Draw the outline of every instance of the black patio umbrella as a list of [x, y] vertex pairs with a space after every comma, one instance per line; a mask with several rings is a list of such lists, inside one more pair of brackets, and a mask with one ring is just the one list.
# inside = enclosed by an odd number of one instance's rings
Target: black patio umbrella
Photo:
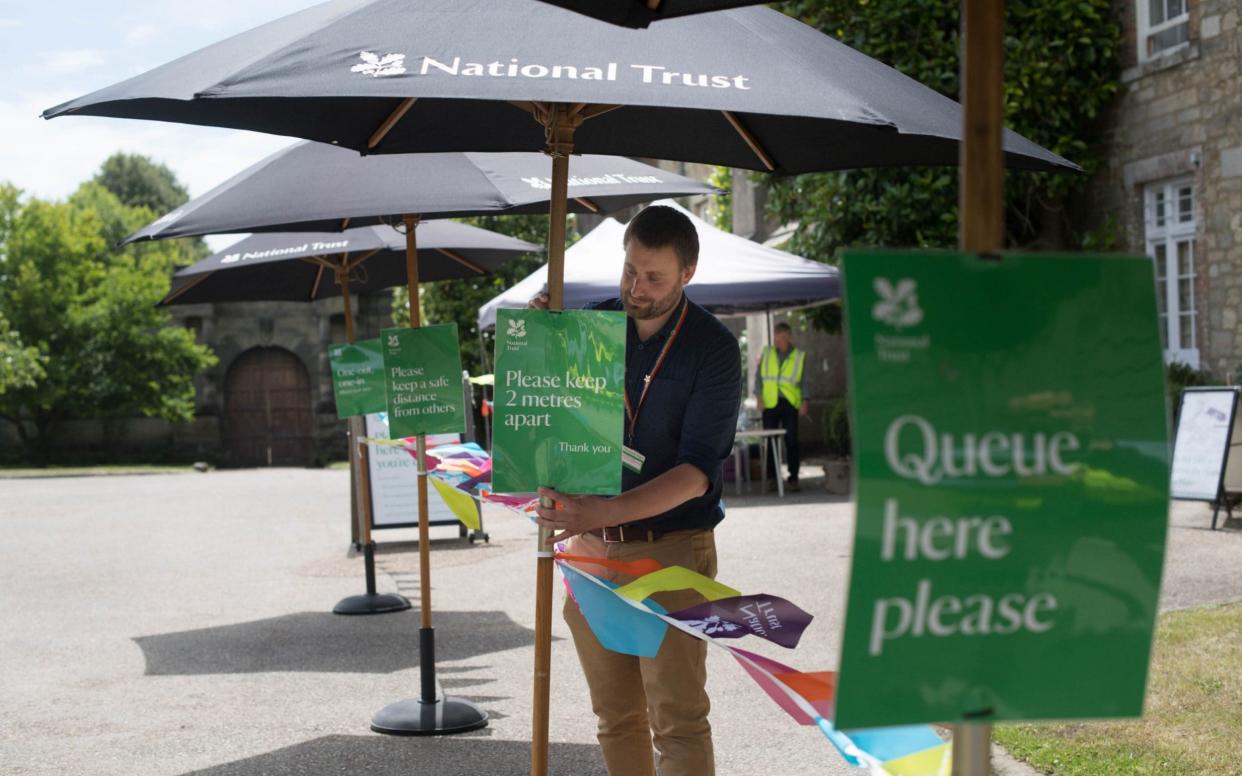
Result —
[[759, 4], [764, 0], [541, 0], [548, 3], [607, 22], [633, 28], [645, 28], [654, 21], [751, 5]]
[[[669, 20], [642, 31], [607, 25], [537, 0], [333, 0], [233, 37], [144, 74], [48, 110], [46, 118], [77, 113], [236, 127], [319, 140], [369, 152], [546, 150], [553, 158], [548, 262], [550, 307], [561, 307], [569, 155], [584, 152], [698, 161], [785, 174], [864, 167], [958, 164], [963, 118], [959, 104], [801, 23], [771, 9], [752, 7]], [[532, 773], [546, 772], [551, 620], [552, 562], [541, 530], [537, 564], [535, 690]], [[1070, 162], [1006, 130], [1003, 141], [1004, 161], [1010, 167], [1035, 170], [1079, 169]]]
[[[642, 31], [609, 25], [537, 0], [330, 0], [212, 45], [140, 75], [47, 110], [43, 116], [100, 115], [231, 127], [303, 137], [372, 153], [544, 150], [545, 130], [563, 135], [582, 124], [573, 137], [574, 151], [692, 161], [785, 173], [896, 165], [956, 165], [962, 116], [958, 103], [772, 8], [750, 7], [669, 20]], [[1074, 167], [1071, 163], [1009, 131], [1005, 136], [1006, 162], [1009, 167], [1040, 170]]]
[[[406, 284], [405, 235], [387, 225], [356, 227], [341, 232], [263, 233], [247, 237], [175, 274], [172, 288], [161, 304], [174, 305], [216, 302], [282, 301], [311, 301], [345, 295], [347, 327], [351, 325], [347, 288], [356, 293], [367, 293]], [[475, 276], [491, 272], [516, 255], [543, 250], [541, 246], [457, 222], [436, 220], [422, 223], [418, 255], [420, 278], [432, 281]]]
[[[546, 155], [532, 152], [484, 153], [433, 153], [368, 156], [321, 143], [299, 142], [274, 153], [128, 237], [128, 241], [238, 232], [338, 231], [346, 227], [399, 223], [409, 214], [429, 218], [448, 218], [472, 215], [548, 213], [551, 184]], [[662, 198], [717, 193], [710, 185], [621, 156], [584, 155], [575, 160], [574, 176], [569, 180], [570, 210], [582, 213], [607, 213]], [[420, 240], [427, 239], [426, 225], [418, 230]]]

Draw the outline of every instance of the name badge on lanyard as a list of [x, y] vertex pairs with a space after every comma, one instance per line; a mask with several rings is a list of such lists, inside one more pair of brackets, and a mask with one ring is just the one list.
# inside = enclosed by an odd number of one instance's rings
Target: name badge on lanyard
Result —
[[645, 461], [645, 456], [632, 448], [623, 445], [622, 452], [622, 461], [623, 467], [635, 473], [641, 473], [642, 468]]

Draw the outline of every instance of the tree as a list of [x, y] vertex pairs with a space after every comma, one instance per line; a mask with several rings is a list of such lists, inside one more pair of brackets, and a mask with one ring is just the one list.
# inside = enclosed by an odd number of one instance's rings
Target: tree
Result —
[[[484, 370], [477, 320], [478, 308], [539, 267], [545, 259], [539, 254], [526, 254], [507, 262], [496, 272], [490, 275], [434, 282], [421, 287], [421, 313], [428, 323], [457, 322], [464, 368], [476, 374]], [[536, 244], [547, 244], [548, 218], [545, 214], [518, 216], [485, 216], [457, 219], [464, 223], [504, 234]], [[398, 327], [408, 325], [407, 290], [399, 287], [394, 293], [393, 320]], [[491, 334], [484, 334], [485, 343], [490, 348]], [[572, 242], [577, 236], [571, 228], [568, 238]]]
[[168, 167], [141, 155], [116, 152], [105, 161], [93, 181], [117, 197], [123, 205], [133, 208], [147, 208], [158, 216], [173, 210], [189, 201], [188, 193]]
[[44, 375], [43, 365], [46, 359], [40, 355], [37, 348], [24, 346], [18, 333], [12, 330], [7, 318], [0, 314], [0, 397], [11, 389], [35, 386]]
[[[1096, 145], [1102, 134], [1100, 115], [1118, 89], [1120, 33], [1108, 0], [1013, 0], [1006, 4], [1005, 71], [1005, 120], [1008, 127], [1082, 166], [1086, 174], [1013, 172], [1006, 175], [1006, 243], [1022, 249], [1062, 249], [1080, 246], [1087, 236], [1072, 216], [1074, 196], [1082, 190], [1102, 161]], [[895, 168], [807, 175], [771, 181], [769, 205], [782, 220], [799, 222], [787, 249], [832, 264], [843, 247], [955, 247], [957, 238], [957, 170], [953, 168]], [[956, 100], [959, 92], [959, 1], [955, 0], [796, 0], [780, 5], [784, 11]], [[810, 316], [818, 327], [834, 331], [839, 326], [840, 306], [819, 307]]]
[[12, 186], [0, 184], [0, 312], [25, 346], [37, 352], [42, 372], [0, 393], [0, 418], [13, 425], [35, 463], [48, 462], [47, 431], [59, 419], [95, 417], [156, 416], [175, 421], [191, 419], [194, 406], [193, 376], [216, 361], [206, 346], [196, 344], [192, 332], [169, 326], [167, 313], [155, 306], [168, 290], [173, 269], [186, 260], [187, 246], [172, 242], [151, 242], [115, 249], [115, 235], [131, 232], [152, 219], [152, 210], [125, 206], [110, 192], [94, 182], [84, 184], [64, 203], [25, 198]]

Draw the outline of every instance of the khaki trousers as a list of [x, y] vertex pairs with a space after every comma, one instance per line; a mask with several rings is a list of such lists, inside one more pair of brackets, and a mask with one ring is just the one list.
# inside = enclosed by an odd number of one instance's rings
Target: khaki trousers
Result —
[[[715, 773], [709, 714], [710, 703], [706, 691], [706, 643], [670, 627], [655, 658], [642, 658], [612, 652], [601, 646], [573, 601], [567, 595], [564, 611], [589, 687], [593, 709], [598, 718], [598, 737], [609, 776], [654, 776], [656, 770], [653, 749], [658, 752], [660, 776], [711, 776]], [[569, 553], [620, 560], [653, 559], [666, 566], [679, 565], [714, 579], [717, 565], [714, 537], [710, 531], [676, 531], [651, 542], [608, 543], [589, 533], [569, 540]], [[672, 613], [705, 600], [691, 590], [653, 595], [653, 599]], [[634, 579], [602, 567], [582, 564], [581, 570], [622, 585]]]

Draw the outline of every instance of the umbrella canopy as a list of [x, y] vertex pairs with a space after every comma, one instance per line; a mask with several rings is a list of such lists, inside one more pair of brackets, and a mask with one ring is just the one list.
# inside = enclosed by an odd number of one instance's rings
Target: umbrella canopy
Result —
[[763, 0], [542, 0], [551, 4], [607, 22], [633, 28], [645, 28], [654, 21], [701, 13], [759, 4]]
[[[212, 302], [285, 301], [311, 301], [341, 295], [341, 288], [334, 275], [344, 260], [348, 262], [351, 292], [366, 293], [406, 284], [406, 236], [388, 225], [355, 228], [333, 233], [268, 233], [249, 236], [175, 274], [173, 286], [162, 304], [190, 304]], [[491, 272], [516, 255], [541, 250], [540, 246], [482, 229], [449, 221], [428, 221], [419, 227], [418, 257], [420, 278], [429, 281], [466, 277]]]
[[[546, 213], [551, 189], [548, 158], [540, 153], [434, 153], [363, 157], [352, 151], [320, 143], [300, 142], [278, 151], [132, 235], [127, 241], [236, 232], [285, 231], [338, 231], [343, 228], [400, 221], [405, 214], [445, 217], [488, 214]], [[609, 212], [664, 197], [717, 193], [710, 185], [623, 157], [588, 155], [576, 159], [569, 187], [571, 209], [577, 212]]]
[[[837, 268], [764, 246], [736, 235], [717, 229], [669, 200], [654, 204], [670, 206], [686, 214], [698, 231], [701, 258], [694, 277], [685, 290], [689, 298], [719, 315], [819, 305], [840, 298], [840, 280]], [[624, 259], [622, 243], [625, 226], [610, 217], [565, 251], [565, 308], [576, 308], [617, 296]], [[498, 308], [523, 308], [547, 283], [547, 269], [546, 264], [478, 309], [479, 330], [494, 327]]]
[[[544, 150], [548, 141], [581, 123], [573, 136], [573, 151], [696, 161], [784, 173], [895, 165], [956, 165], [963, 122], [958, 103], [782, 13], [763, 7], [742, 8], [663, 22], [645, 31], [611, 26], [537, 0], [331, 0], [207, 47], [148, 72], [45, 111], [47, 117], [75, 114], [125, 117], [233, 127], [298, 136], [371, 152], [484, 151]], [[1004, 141], [1008, 166], [1039, 170], [1075, 167], [1070, 162], [1008, 131]], [[572, 106], [563, 119], [549, 114], [545, 102]]]

